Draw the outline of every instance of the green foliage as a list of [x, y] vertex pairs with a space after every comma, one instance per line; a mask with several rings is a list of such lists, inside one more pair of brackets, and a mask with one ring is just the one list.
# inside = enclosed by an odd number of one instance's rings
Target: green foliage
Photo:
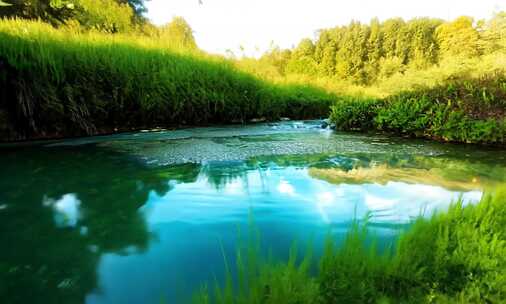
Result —
[[204, 285], [201, 291], [194, 296], [194, 303], [239, 304], [255, 303], [274, 304], [318, 304], [318, 286], [315, 278], [309, 278], [312, 256], [310, 246], [303, 259], [299, 257], [295, 244], [290, 250], [288, 261], [284, 262], [277, 262], [270, 256], [265, 258], [261, 251], [259, 233], [253, 227], [250, 220], [250, 228], [245, 241], [240, 237], [240, 242], [236, 255], [236, 272], [232, 271], [225, 254], [224, 261], [226, 275], [224, 285], [217, 281], [215, 282], [214, 291], [210, 292], [208, 286]]
[[133, 35], [111, 35], [57, 30], [40, 22], [30, 22], [18, 20], [2, 20], [0, 24], [0, 55], [7, 68], [0, 84], [3, 96], [0, 102], [0, 109], [7, 113], [9, 122], [16, 131], [10, 137], [21, 138], [94, 134], [136, 128], [186, 124], [220, 123], [246, 121], [253, 118], [264, 117], [271, 120], [286, 117], [303, 119], [326, 116], [335, 97], [321, 90], [309, 86], [272, 84], [258, 79], [249, 74], [236, 70], [230, 62], [218, 57], [210, 57], [197, 50], [174, 47], [169, 49], [164, 42]]
[[414, 91], [402, 92], [382, 100], [374, 101], [362, 98], [339, 101], [332, 109], [330, 118], [339, 130], [379, 130], [412, 136], [438, 139], [448, 141], [475, 143], [491, 143], [502, 144], [506, 143], [506, 121], [505, 117], [506, 77], [502, 72], [475, 79], [468, 79], [448, 81], [445, 85], [441, 85], [430, 89], [422, 88]]
[[179, 45], [179, 47], [190, 49], [196, 49], [197, 47], [194, 36], [193, 35], [193, 31], [188, 23], [181, 17], [175, 17], [171, 22], [159, 28], [158, 33], [159, 39], [165, 39], [170, 40]]
[[351, 98], [341, 98], [334, 104], [330, 115], [330, 119], [335, 125], [338, 130], [368, 130], [374, 127], [373, 123], [378, 110], [381, 106], [381, 102], [373, 99], [367, 99], [355, 98], [349, 97]]
[[318, 303], [374, 303], [383, 296], [382, 292], [384, 288], [382, 285], [388, 283], [383, 280], [387, 275], [386, 267], [388, 266], [388, 255], [379, 255], [375, 242], [368, 246], [367, 244], [367, 224], [362, 224], [356, 220], [348, 233], [344, 242], [341, 246], [337, 246], [330, 236], [326, 243], [324, 254], [320, 261], [320, 269], [318, 278], [320, 295], [321, 299]]
[[26, 19], [40, 19], [55, 26], [61, 26], [71, 23], [77, 23], [85, 29], [91, 29], [111, 33], [132, 31], [136, 29], [136, 25], [145, 22], [141, 14], [145, 11], [144, 0], [36, 0], [13, 0], [13, 5], [7, 8], [0, 10], [0, 16], [25, 18]]
[[122, 4], [127, 4], [131, 7], [135, 14], [137, 18], [143, 19], [142, 14], [146, 12], [148, 10], [147, 9], [144, 2], [146, 1], [144, 0], [120, 0], [119, 2]]
[[314, 57], [315, 47], [313, 43], [310, 39], [303, 39], [291, 54], [290, 59], [287, 64], [286, 69], [288, 73], [298, 73], [303, 74], [305, 73], [313, 75], [317, 73], [317, 65], [313, 57]]
[[78, 21], [81, 26], [87, 29], [95, 29], [102, 32], [112, 33], [121, 32], [127, 32], [133, 30], [133, 10], [126, 4], [120, 4], [114, 0], [80, 0], [78, 1], [74, 1], [76, 4], [74, 19]]
[[[506, 16], [504, 12], [496, 14], [491, 20], [475, 23], [470, 17], [460, 17], [453, 21], [445, 21], [432, 18], [417, 18], [406, 21], [400, 18], [388, 19], [381, 23], [376, 17], [368, 25], [353, 20], [349, 25], [320, 30], [316, 40], [303, 39], [298, 46], [290, 50], [276, 50], [275, 54], [283, 54], [283, 60], [269, 61], [261, 59], [256, 62], [258, 66], [274, 65], [279, 72], [278, 78], [291, 79], [306, 75], [311, 82], [318, 83], [323, 79], [329, 79], [334, 83], [331, 88], [345, 86], [351, 87], [357, 85], [381, 87], [383, 82], [391, 77], [400, 78], [406, 74], [425, 73], [425, 71], [443, 66], [450, 60], [458, 60], [462, 66], [468, 59], [479, 58], [504, 51], [506, 47]], [[273, 78], [269, 68], [253, 67], [253, 61], [249, 59], [246, 70], [253, 70], [263, 76]], [[263, 57], [273, 57], [274, 53], [269, 52]], [[269, 73], [262, 75], [262, 71], [269, 71]]]
[[[446, 213], [433, 214], [431, 218], [420, 218], [413, 222], [409, 230], [401, 232], [392, 246], [379, 250], [375, 242], [368, 237], [367, 223], [354, 222], [343, 244], [338, 247], [330, 237], [327, 242], [324, 253], [319, 262], [320, 266], [316, 280], [317, 293], [315, 290], [315, 278], [305, 271], [299, 271], [307, 266], [307, 257], [302, 263], [294, 263], [294, 258], [282, 265], [263, 261], [255, 269], [266, 269], [266, 272], [254, 273], [249, 279], [251, 286], [268, 286], [271, 294], [286, 292], [286, 286], [292, 286], [292, 293], [275, 303], [456, 303], [502, 303], [506, 295], [506, 213], [504, 206], [506, 199], [506, 192], [503, 186], [492, 195], [485, 195], [478, 205], [464, 205], [460, 200], [452, 205]], [[196, 303], [272, 303], [262, 301], [257, 292], [245, 293], [237, 292], [228, 288], [229, 301], [216, 301], [204, 291], [200, 293], [200, 299], [207, 299]], [[275, 280], [283, 276], [282, 283]], [[219, 286], [215, 294], [222, 292]], [[299, 297], [306, 294], [311, 297]]]
[[469, 57], [477, 56], [479, 53], [478, 43], [479, 45], [479, 35], [477, 30], [473, 26], [474, 19], [468, 17], [460, 17], [452, 22], [443, 24], [438, 27], [436, 34], [439, 41], [442, 56], [454, 56], [459, 55]]
[[406, 67], [403, 63], [402, 59], [398, 57], [392, 57], [388, 58], [381, 58], [380, 60], [379, 77], [381, 79], [386, 79], [391, 77], [397, 74], [399, 74], [405, 71]]

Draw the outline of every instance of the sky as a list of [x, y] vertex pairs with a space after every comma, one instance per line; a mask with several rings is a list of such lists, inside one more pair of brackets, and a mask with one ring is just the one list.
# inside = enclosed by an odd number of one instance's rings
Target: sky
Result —
[[151, 0], [147, 2], [147, 17], [159, 25], [169, 22], [175, 16], [182, 16], [192, 27], [198, 46], [208, 52], [224, 54], [230, 49], [237, 55], [242, 55], [241, 47], [245, 49], [244, 54], [250, 56], [257, 56], [269, 48], [272, 42], [283, 48], [289, 48], [297, 44], [303, 38], [314, 38], [317, 30], [347, 24], [352, 20], [368, 22], [375, 17], [384, 20], [393, 17], [402, 17], [406, 19], [423, 16], [452, 19], [462, 15], [471, 16], [479, 19], [491, 17], [494, 11], [506, 10], [506, 0], [350, 0], [205, 0]]

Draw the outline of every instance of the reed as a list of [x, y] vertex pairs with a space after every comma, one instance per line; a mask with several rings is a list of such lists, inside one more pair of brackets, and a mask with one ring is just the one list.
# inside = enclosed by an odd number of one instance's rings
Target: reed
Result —
[[326, 116], [335, 96], [324, 91], [307, 85], [274, 84], [240, 71], [230, 62], [221, 57], [208, 55], [198, 50], [185, 49], [178, 45], [135, 34], [122, 34], [114, 35], [80, 31], [72, 28], [55, 29], [42, 22], [11, 19], [5, 19], [0, 21], [0, 126], [0, 139], [22, 139], [40, 137], [90, 135], [119, 130], [128, 130], [146, 127], [241, 122], [246, 122], [251, 119], [264, 117], [268, 120], [275, 120], [285, 116], [294, 119], [318, 118]]

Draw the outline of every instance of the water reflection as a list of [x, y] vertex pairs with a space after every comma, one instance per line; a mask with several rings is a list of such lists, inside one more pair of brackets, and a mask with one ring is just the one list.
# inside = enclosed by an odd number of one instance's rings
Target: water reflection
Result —
[[[403, 153], [334, 153], [274, 156], [257, 156], [239, 160], [211, 161], [173, 166], [154, 166], [136, 154], [109, 146], [103, 142], [99, 145], [86, 145], [37, 149], [2, 150], [0, 192], [0, 299], [7, 299], [9, 303], [157, 303], [163, 298], [170, 302], [181, 302], [201, 283], [223, 275], [222, 248], [229, 257], [235, 252], [238, 226], [246, 226], [251, 211], [266, 243], [276, 255], [283, 256], [294, 239], [312, 239], [316, 242], [324, 238], [329, 228], [338, 236], [345, 232], [352, 218], [371, 214], [374, 232], [383, 240], [391, 238], [399, 227], [407, 223], [414, 217], [447, 208], [449, 202], [460, 197], [467, 203], [479, 200], [483, 190], [506, 181], [506, 165], [491, 153], [489, 159], [473, 155], [459, 158], [442, 155], [430, 157]], [[230, 145], [233, 139], [225, 139], [219, 144]]]
[[75, 227], [80, 217], [80, 209], [81, 201], [77, 198], [76, 194], [64, 194], [60, 199], [56, 200], [46, 197], [43, 198], [43, 205], [54, 209], [55, 213], [54, 220], [55, 218], [55, 223], [59, 228], [66, 227]]
[[2, 303], [84, 303], [88, 293], [99, 288], [97, 270], [101, 257], [107, 253], [126, 254], [146, 251], [152, 238], [145, 217], [137, 211], [148, 199], [150, 193], [165, 194], [172, 186], [166, 181], [172, 178], [183, 181], [193, 181], [198, 173], [192, 166], [173, 176], [162, 170], [149, 170], [120, 154], [90, 148], [37, 150], [25, 149], [2, 152], [0, 163], [2, 174], [0, 181], [0, 205], [5, 206], [0, 211], [0, 245], [0, 298]]

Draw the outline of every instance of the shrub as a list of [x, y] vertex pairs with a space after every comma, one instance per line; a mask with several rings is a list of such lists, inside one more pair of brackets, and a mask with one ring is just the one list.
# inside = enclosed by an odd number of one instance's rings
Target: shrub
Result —
[[374, 99], [367, 99], [353, 98], [342, 98], [337, 101], [332, 108], [330, 116], [330, 120], [335, 124], [337, 129], [342, 130], [371, 130], [374, 126], [374, 118], [382, 104], [382, 102]]
[[504, 120], [506, 116], [506, 75], [501, 73], [493, 73], [483, 77], [472, 79], [457, 79], [449, 81], [445, 84], [432, 88], [422, 88], [414, 91], [402, 92], [379, 101], [372, 101], [365, 99], [357, 99], [341, 100], [332, 108], [331, 119], [339, 130], [359, 129], [364, 130], [378, 130], [416, 137], [423, 137], [447, 141], [472, 143], [501, 144], [506, 143], [506, 130]]

